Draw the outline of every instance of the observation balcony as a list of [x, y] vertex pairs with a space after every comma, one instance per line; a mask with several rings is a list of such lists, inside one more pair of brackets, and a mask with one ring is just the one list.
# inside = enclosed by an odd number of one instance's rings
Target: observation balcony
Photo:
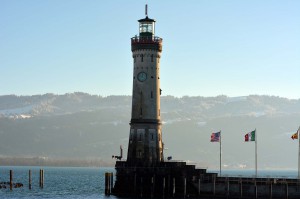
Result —
[[160, 52], [162, 51], [162, 38], [155, 36], [147, 36], [149, 37], [143, 36], [136, 36], [131, 38], [131, 49], [132, 51], [145, 49], [156, 50]]

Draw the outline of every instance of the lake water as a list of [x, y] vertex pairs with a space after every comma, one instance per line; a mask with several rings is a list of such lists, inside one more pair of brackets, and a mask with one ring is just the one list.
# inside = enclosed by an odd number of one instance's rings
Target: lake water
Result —
[[[20, 182], [24, 184], [25, 187], [13, 189], [11, 192], [10, 189], [0, 189], [0, 198], [28, 198], [32, 199], [45, 198], [58, 199], [62, 198], [73, 199], [82, 199], [84, 198], [93, 199], [109, 198], [104, 195], [104, 172], [114, 172], [114, 168], [98, 168], [56, 167], [43, 167], [44, 173], [44, 189], [39, 188], [39, 171], [40, 167], [0, 167], [0, 182], [9, 181], [9, 169], [13, 170], [13, 182]], [[28, 188], [28, 170], [31, 169], [32, 173], [32, 188], [30, 191]], [[112, 199], [115, 197], [111, 196], [112, 197], [108, 197]]]
[[[104, 199], [102, 198], [117, 199], [113, 196], [107, 197], [104, 194], [104, 172], [115, 172], [114, 168], [95, 168], [61, 167], [43, 167], [44, 171], [44, 189], [39, 188], [39, 171], [40, 167], [6, 167], [2, 166], [0, 169], [0, 182], [5, 182], [9, 181], [9, 170], [13, 170], [13, 181], [23, 183], [25, 187], [13, 189], [11, 192], [10, 189], [0, 189], [0, 198], [22, 198], [39, 199], [43, 198], [60, 199], [64, 198], [65, 199]], [[258, 175], [264, 177], [293, 178], [297, 178], [297, 170], [269, 170], [267, 171], [259, 171]], [[224, 170], [221, 175], [240, 176], [253, 176], [254, 172], [253, 170]], [[28, 170], [32, 169], [32, 189], [28, 190]], [[218, 171], [210, 171], [214, 173]]]

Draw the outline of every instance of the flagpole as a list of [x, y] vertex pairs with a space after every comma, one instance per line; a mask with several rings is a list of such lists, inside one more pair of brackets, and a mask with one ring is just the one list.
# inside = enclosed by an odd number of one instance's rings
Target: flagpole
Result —
[[255, 175], [257, 178], [257, 132], [255, 128]]
[[298, 134], [298, 138], [299, 142], [298, 147], [298, 179], [300, 179], [300, 136], [299, 138], [300, 134], [299, 136], [300, 132], [300, 127], [299, 127], [297, 132]]
[[221, 129], [220, 131], [220, 177], [221, 175], [221, 156], [222, 152], [221, 148], [222, 146], [221, 141], [222, 143]]

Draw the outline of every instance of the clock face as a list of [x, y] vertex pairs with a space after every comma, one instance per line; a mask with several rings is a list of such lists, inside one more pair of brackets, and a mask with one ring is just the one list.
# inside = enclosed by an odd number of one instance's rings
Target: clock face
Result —
[[144, 81], [147, 79], [147, 74], [144, 72], [140, 72], [137, 77], [139, 81], [143, 82]]

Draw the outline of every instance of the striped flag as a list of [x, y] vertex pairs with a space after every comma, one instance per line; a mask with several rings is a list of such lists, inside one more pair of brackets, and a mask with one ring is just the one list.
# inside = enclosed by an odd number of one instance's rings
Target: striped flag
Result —
[[256, 131], [255, 129], [254, 131], [252, 131], [246, 134], [245, 137], [245, 142], [254, 141], [255, 141], [255, 137]]
[[211, 136], [211, 140], [209, 141], [214, 142], [220, 142], [220, 133], [222, 132], [218, 131], [220, 132], [212, 133]]
[[298, 129], [296, 133], [295, 133], [290, 137], [294, 140], [295, 139], [298, 139], [299, 129]]

